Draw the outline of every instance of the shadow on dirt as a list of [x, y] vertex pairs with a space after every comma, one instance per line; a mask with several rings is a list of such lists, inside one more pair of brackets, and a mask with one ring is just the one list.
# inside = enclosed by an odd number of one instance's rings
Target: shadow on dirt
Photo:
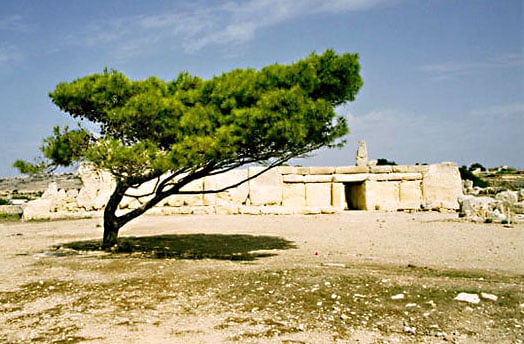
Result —
[[[111, 252], [138, 255], [150, 258], [202, 259], [251, 261], [258, 258], [269, 257], [277, 254], [271, 250], [282, 250], [296, 248], [293, 243], [283, 238], [270, 236], [236, 235], [208, 234], [183, 234], [179, 235], [168, 235], [133, 237], [121, 237], [118, 244]], [[59, 250], [64, 249], [79, 251], [101, 251], [101, 240], [90, 240], [88, 241], [80, 241], [63, 244], [55, 248]]]

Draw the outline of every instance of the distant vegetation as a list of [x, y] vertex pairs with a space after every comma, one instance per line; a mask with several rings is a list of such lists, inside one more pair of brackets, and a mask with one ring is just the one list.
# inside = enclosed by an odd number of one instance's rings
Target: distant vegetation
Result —
[[377, 166], [392, 165], [397, 165], [397, 163], [393, 161], [390, 161], [384, 158], [380, 158], [378, 159], [377, 160]]

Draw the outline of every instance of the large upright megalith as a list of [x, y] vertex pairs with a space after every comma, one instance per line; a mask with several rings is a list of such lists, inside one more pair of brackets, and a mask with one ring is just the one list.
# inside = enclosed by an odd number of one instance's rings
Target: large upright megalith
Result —
[[364, 140], [360, 140], [358, 144], [358, 146], [356, 154], [356, 166], [367, 166], [368, 164], [368, 155], [367, 150], [366, 143]]

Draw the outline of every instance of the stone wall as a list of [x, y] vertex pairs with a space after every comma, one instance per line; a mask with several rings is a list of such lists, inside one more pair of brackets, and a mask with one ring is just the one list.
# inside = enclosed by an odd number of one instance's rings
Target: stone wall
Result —
[[[348, 209], [393, 211], [400, 210], [447, 209], [455, 210], [459, 208], [458, 200], [462, 193], [462, 184], [457, 165], [452, 162], [432, 165], [378, 166], [314, 167], [290, 167], [284, 166], [273, 169], [233, 189], [215, 194], [175, 195], [165, 199], [148, 213], [157, 214], [308, 214], [331, 213]], [[23, 219], [48, 219], [70, 217], [99, 216], [116, 184], [108, 173], [95, 170], [85, 163], [78, 171], [84, 186], [79, 190], [60, 190], [52, 183], [42, 197], [25, 205]], [[219, 189], [261, 172], [262, 167], [253, 167], [205, 178], [191, 183], [182, 190], [200, 191]], [[146, 199], [127, 197], [120, 203], [120, 211], [125, 212], [137, 207]], [[147, 194], [153, 190], [155, 183], [149, 183], [138, 189], [130, 189], [128, 193], [134, 195]]]

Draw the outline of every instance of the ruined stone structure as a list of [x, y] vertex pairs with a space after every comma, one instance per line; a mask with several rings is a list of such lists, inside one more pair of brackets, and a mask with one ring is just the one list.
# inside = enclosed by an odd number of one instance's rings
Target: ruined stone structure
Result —
[[[458, 200], [462, 193], [462, 183], [457, 165], [452, 162], [429, 165], [375, 166], [366, 165], [339, 167], [278, 167], [233, 189], [216, 194], [176, 195], [169, 197], [148, 212], [152, 214], [308, 214], [331, 213], [347, 210], [379, 210], [383, 211], [447, 209], [455, 210], [459, 208]], [[56, 184], [52, 184], [40, 199], [27, 203], [24, 208], [23, 219], [46, 219], [70, 217], [99, 216], [114, 186], [114, 182], [108, 173], [95, 170], [84, 164], [78, 173], [84, 184], [81, 190], [58, 190]], [[184, 190], [200, 191], [217, 189], [234, 183], [260, 172], [262, 167], [253, 167], [247, 169], [235, 170], [225, 174], [203, 178], [186, 186]], [[127, 211], [140, 205], [140, 198], [126, 197], [120, 205], [122, 211]], [[128, 192], [134, 195], [147, 194], [154, 187], [154, 183]]]

